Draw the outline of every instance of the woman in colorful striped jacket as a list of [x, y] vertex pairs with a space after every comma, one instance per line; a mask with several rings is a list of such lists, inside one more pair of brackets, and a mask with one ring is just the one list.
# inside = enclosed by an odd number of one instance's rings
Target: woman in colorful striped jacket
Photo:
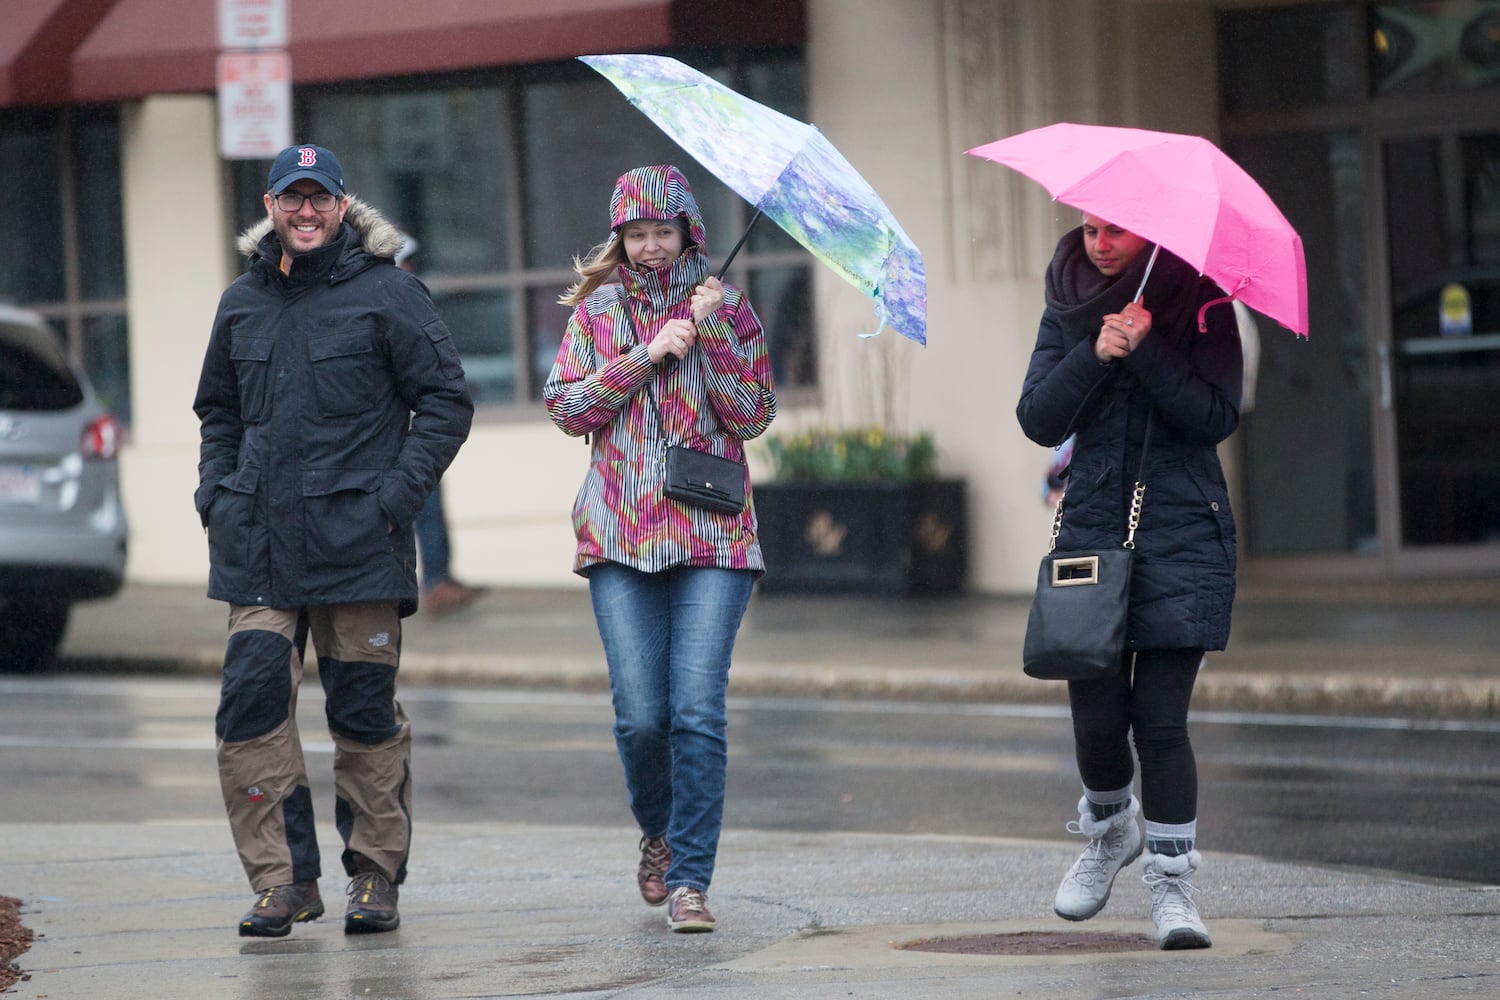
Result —
[[[727, 757], [725, 700], [732, 649], [755, 579], [764, 571], [742, 442], [764, 432], [776, 413], [771, 371], [762, 327], [743, 292], [710, 275], [701, 216], [687, 181], [676, 167], [661, 165], [633, 169], [619, 178], [610, 201], [611, 235], [583, 261], [573, 261], [580, 278], [560, 300], [574, 309], [542, 396], [553, 420], [565, 433], [591, 439], [591, 462], [572, 510], [577, 543], [574, 570], [587, 578], [608, 665], [615, 712], [614, 732], [634, 815], [641, 832], [637, 886], [648, 905], [667, 903], [668, 925], [677, 932], [712, 931], [716, 924], [706, 904], [722, 822]], [[667, 449], [677, 444], [741, 463], [746, 502], [736, 513], [722, 513], [664, 495]]]

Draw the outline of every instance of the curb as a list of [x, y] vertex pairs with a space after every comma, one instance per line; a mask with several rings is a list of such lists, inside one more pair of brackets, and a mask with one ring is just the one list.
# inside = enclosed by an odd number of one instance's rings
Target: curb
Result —
[[[1193, 710], [1406, 717], [1411, 719], [1500, 720], [1500, 680], [1488, 678], [1412, 678], [1338, 674], [1226, 672], [1207, 669], [1200, 677], [1194, 695]], [[932, 667], [896, 669], [848, 665], [737, 662], [731, 672], [730, 697], [786, 697], [1067, 706], [1066, 684], [1042, 682], [993, 668]], [[595, 660], [533, 657], [476, 657], [464, 654], [412, 654], [405, 656], [400, 672], [404, 683], [418, 684], [608, 692], [603, 665]], [[220, 653], [197, 650], [174, 657], [149, 656], [69, 657], [60, 662], [60, 672], [177, 676], [218, 676], [223, 662]]]

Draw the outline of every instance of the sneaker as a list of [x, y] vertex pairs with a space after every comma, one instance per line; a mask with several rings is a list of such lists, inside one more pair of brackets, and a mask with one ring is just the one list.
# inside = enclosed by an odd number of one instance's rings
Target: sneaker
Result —
[[1082, 922], [1101, 912], [1109, 899], [1113, 883], [1119, 871], [1139, 857], [1143, 850], [1144, 838], [1136, 821], [1141, 807], [1133, 795], [1124, 810], [1104, 820], [1094, 820], [1086, 798], [1079, 800], [1079, 820], [1067, 823], [1067, 832], [1089, 836], [1089, 843], [1062, 880], [1055, 897], [1054, 910], [1063, 919]]
[[1143, 863], [1143, 880], [1150, 890], [1152, 897], [1152, 916], [1156, 926], [1159, 947], [1164, 950], [1211, 948], [1211, 941], [1193, 899], [1196, 889], [1188, 879], [1201, 864], [1201, 855], [1195, 849], [1184, 855], [1174, 856], [1148, 854]]
[[239, 923], [239, 936], [256, 937], [284, 937], [290, 933], [293, 923], [311, 921], [323, 915], [325, 910], [316, 881], [303, 881], [273, 887], [264, 891], [256, 902]]
[[643, 836], [639, 845], [641, 856], [637, 874], [638, 887], [642, 897], [647, 904], [654, 907], [664, 904], [668, 897], [668, 891], [664, 881], [664, 875], [671, 863], [671, 852], [665, 837], [648, 838]]
[[671, 930], [680, 933], [711, 932], [715, 930], [716, 922], [707, 907], [704, 893], [691, 887], [683, 886], [672, 890], [668, 898], [668, 923]]
[[360, 871], [353, 877], [347, 891], [349, 902], [346, 910], [344, 930], [346, 934], [371, 933], [394, 930], [400, 925], [400, 919], [397, 906], [399, 890], [379, 871]]

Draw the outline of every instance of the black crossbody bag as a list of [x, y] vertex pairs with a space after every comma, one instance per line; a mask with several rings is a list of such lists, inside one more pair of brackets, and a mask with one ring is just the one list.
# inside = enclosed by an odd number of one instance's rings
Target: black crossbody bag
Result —
[[723, 513], [737, 514], [743, 511], [746, 502], [745, 483], [745, 467], [742, 463], [693, 449], [684, 445], [672, 445], [666, 450], [666, 473], [664, 493], [669, 498]]
[[1149, 416], [1123, 544], [1096, 551], [1056, 551], [1066, 493], [1059, 499], [1055, 510], [1048, 553], [1041, 562], [1023, 646], [1023, 670], [1030, 677], [1049, 680], [1085, 680], [1103, 677], [1119, 669], [1125, 645], [1135, 541], [1145, 491], [1144, 472], [1154, 419], [1154, 408]]

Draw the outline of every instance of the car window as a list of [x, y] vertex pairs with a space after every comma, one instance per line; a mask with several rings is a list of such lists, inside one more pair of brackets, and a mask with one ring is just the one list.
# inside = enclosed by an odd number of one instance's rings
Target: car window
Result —
[[0, 324], [0, 410], [63, 410], [79, 405], [83, 399], [83, 389], [72, 373], [62, 349], [48, 331], [27, 326]]

